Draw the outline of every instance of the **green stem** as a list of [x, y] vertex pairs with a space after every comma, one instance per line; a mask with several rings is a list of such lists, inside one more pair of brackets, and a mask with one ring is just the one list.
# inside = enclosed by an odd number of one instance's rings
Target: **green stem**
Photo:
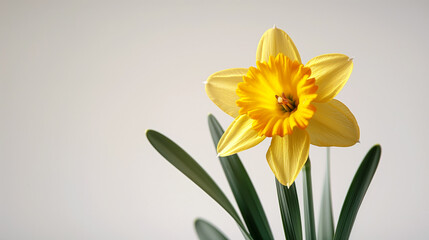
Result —
[[314, 216], [313, 195], [312, 190], [311, 167], [311, 163], [309, 157], [303, 169], [303, 185], [304, 205], [305, 227], [305, 235], [307, 240], [316, 240], [315, 223]]
[[284, 187], [276, 178], [276, 184], [278, 197], [282, 219], [285, 235], [287, 240], [302, 240], [302, 229], [300, 213], [299, 204], [295, 184], [294, 182], [288, 189], [285, 185]]
[[331, 148], [327, 147], [327, 155], [325, 179], [322, 196], [318, 229], [318, 233], [317, 237], [320, 239], [327, 239], [331, 240], [334, 236], [334, 225], [333, 218], [332, 205], [330, 177], [330, 149]]

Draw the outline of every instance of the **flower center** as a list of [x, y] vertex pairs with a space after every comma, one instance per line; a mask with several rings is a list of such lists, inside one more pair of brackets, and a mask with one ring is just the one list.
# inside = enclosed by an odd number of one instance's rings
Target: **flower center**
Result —
[[282, 96], [275, 95], [275, 97], [277, 100], [279, 105], [281, 105], [284, 111], [287, 112], [291, 112], [296, 109], [295, 101], [294, 101], [292, 96], [290, 94], [287, 98], [283, 92], [282, 95]]
[[275, 58], [271, 56], [268, 62], [257, 62], [257, 67], [250, 67], [248, 71], [247, 75], [243, 76], [243, 82], [239, 83], [236, 92], [239, 98], [235, 103], [240, 107], [239, 114], [247, 114], [253, 121], [252, 128], [257, 131], [262, 136], [272, 137], [276, 135], [281, 136], [292, 134], [294, 128], [298, 127], [302, 129], [306, 128], [316, 109], [311, 103], [317, 96], [317, 88], [314, 78], [309, 78], [311, 71], [303, 65], [296, 61], [292, 61], [280, 52]]

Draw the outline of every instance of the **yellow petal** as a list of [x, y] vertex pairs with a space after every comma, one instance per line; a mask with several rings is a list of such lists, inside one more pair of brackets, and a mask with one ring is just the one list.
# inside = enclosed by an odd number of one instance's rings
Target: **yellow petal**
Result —
[[309, 61], [305, 66], [311, 68], [311, 74], [310, 78], [316, 78], [316, 84], [318, 87], [317, 97], [314, 101], [321, 102], [326, 102], [334, 98], [343, 87], [347, 81], [352, 71], [353, 67], [353, 61], [348, 56], [341, 54], [326, 54], [314, 58]]
[[240, 108], [236, 104], [236, 102], [239, 98], [236, 93], [237, 85], [238, 83], [243, 81], [243, 75], [246, 75], [248, 70], [247, 68], [234, 68], [220, 71], [213, 74], [207, 79], [205, 87], [208, 97], [221, 109], [226, 113], [230, 115], [235, 118], [239, 115], [238, 112]]
[[282, 30], [274, 27], [274, 28], [267, 30], [263, 35], [260, 40], [257, 50], [256, 57], [256, 61], [264, 62], [268, 62], [270, 56], [276, 57], [278, 53], [282, 53], [293, 61], [296, 60], [301, 63], [301, 59], [298, 51], [295, 45], [290, 37]]
[[279, 182], [284, 185], [289, 187], [294, 181], [297, 177], [299, 173], [304, 165], [308, 157], [309, 151], [310, 139], [306, 131], [298, 128], [294, 128], [293, 134], [284, 136], [285, 137], [274, 136], [272, 139], [271, 145], [267, 153], [266, 157], [269, 165], [274, 174]]
[[334, 99], [326, 103], [314, 103], [317, 110], [310, 121], [306, 129], [307, 130], [311, 140], [311, 144], [319, 146], [335, 146], [344, 147], [353, 145], [359, 141], [360, 135], [359, 127], [355, 118], [348, 108], [341, 102], [335, 99]]
[[265, 136], [258, 136], [258, 132], [253, 129], [252, 126], [253, 121], [246, 115], [240, 115], [231, 124], [220, 139], [217, 147], [217, 151], [220, 156], [228, 156], [247, 149], [252, 147], [258, 144], [265, 139]]

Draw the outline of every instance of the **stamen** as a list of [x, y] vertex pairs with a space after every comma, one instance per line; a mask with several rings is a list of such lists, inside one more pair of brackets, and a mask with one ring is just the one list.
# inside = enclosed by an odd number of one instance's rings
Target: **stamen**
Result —
[[290, 112], [294, 110], [295, 108], [294, 102], [292, 98], [293, 97], [286, 97], [284, 93], [282, 93], [282, 97], [275, 95], [277, 101], [283, 108], [286, 112]]

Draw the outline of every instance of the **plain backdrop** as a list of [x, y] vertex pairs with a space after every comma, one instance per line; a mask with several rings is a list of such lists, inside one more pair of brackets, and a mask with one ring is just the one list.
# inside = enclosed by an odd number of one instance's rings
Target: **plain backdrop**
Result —
[[[236, 206], [215, 152], [207, 125], [207, 115], [212, 112], [226, 129], [233, 119], [217, 108], [206, 96], [203, 83], [210, 74], [228, 68], [254, 66], [257, 45], [262, 34], [275, 24], [293, 38], [304, 62], [316, 56], [327, 53], [342, 53], [354, 58], [354, 70], [348, 82], [337, 98], [346, 104], [357, 118], [361, 132], [360, 144], [347, 148], [332, 148], [332, 189], [335, 222], [338, 218], [347, 189], [360, 162], [373, 144], [380, 143], [383, 151], [379, 167], [360, 209], [350, 239], [429, 239], [429, 216], [428, 103], [429, 5], [427, 1], [358, 1], [354, 2], [284, 1], [172, 1], [0, 1], [0, 239], [197, 239], [193, 226], [194, 219], [201, 217], [213, 223], [232, 239], [242, 239], [241, 233], [232, 219], [209, 197], [160, 156], [150, 145], [145, 136], [146, 129], [158, 130], [177, 142], [205, 168]], [[266, 142], [239, 154], [257, 190], [276, 239], [284, 239], [273, 175], [264, 157], [270, 142]], [[319, 214], [326, 155], [326, 149], [312, 146], [311, 151], [316, 221]], [[298, 175], [297, 191], [302, 199], [302, 176]]]

